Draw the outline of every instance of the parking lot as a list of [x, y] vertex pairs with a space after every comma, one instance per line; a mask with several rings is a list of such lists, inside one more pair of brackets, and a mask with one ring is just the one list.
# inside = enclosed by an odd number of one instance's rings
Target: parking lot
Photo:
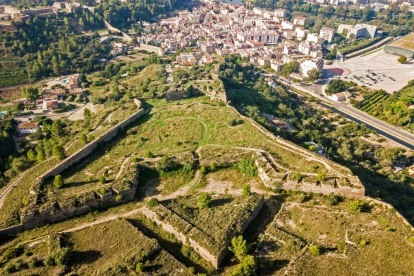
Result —
[[361, 86], [363, 85], [375, 89], [383, 89], [390, 93], [399, 90], [406, 85], [408, 81], [414, 79], [414, 61], [410, 60], [405, 64], [400, 64], [397, 60], [399, 56], [388, 54], [381, 50], [367, 56], [352, 58], [344, 61], [338, 60], [331, 65], [326, 65], [324, 68], [331, 72], [338, 72], [343, 71], [339, 79], [353, 81]]

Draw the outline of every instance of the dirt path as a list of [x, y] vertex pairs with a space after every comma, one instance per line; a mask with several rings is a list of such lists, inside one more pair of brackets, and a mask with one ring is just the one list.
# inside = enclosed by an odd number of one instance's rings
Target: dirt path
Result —
[[113, 215], [96, 220], [92, 222], [82, 224], [76, 227], [75, 227], [58, 232], [59, 233], [68, 233], [76, 231], [99, 224], [113, 220], [120, 218], [124, 218], [138, 213], [142, 211], [142, 207], [137, 209], [136, 209], [129, 212], [128, 213], [120, 214]]
[[124, 169], [125, 165], [130, 159], [130, 157], [128, 157], [124, 159], [123, 163], [122, 163], [120, 168], [116, 176], [115, 175], [115, 180], [117, 180], [120, 176]]

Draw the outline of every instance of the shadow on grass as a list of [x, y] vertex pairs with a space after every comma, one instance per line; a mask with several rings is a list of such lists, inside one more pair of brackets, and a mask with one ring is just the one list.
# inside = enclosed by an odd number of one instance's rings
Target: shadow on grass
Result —
[[[194, 267], [198, 271], [205, 273], [208, 272], [203, 267], [184, 256], [181, 250], [182, 245], [178, 242], [172, 242], [151, 230], [150, 228], [141, 221], [137, 219], [128, 219], [128, 221], [146, 236], [150, 238], [156, 239], [162, 248], [187, 267]], [[208, 275], [212, 275], [209, 272]], [[165, 233], [169, 235], [169, 233]]]
[[94, 250], [90, 250], [86, 251], [76, 251], [72, 252], [72, 257], [71, 257], [69, 265], [79, 265], [90, 264], [96, 261], [100, 258], [102, 257], [102, 255], [100, 251]]

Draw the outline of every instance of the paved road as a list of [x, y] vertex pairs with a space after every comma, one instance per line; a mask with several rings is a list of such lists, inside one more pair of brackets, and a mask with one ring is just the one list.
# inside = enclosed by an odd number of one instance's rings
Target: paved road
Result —
[[334, 101], [324, 93], [324, 89], [331, 79], [325, 79], [320, 81], [316, 84], [310, 85], [305, 85], [295, 84], [282, 78], [278, 77], [278, 80], [283, 83], [298, 90], [309, 94], [323, 101], [320, 103], [335, 112], [344, 116], [358, 123], [364, 123], [368, 127], [375, 130], [380, 134], [386, 137], [404, 147], [414, 150], [414, 135], [402, 129], [389, 124], [370, 115], [353, 107], [343, 103]]

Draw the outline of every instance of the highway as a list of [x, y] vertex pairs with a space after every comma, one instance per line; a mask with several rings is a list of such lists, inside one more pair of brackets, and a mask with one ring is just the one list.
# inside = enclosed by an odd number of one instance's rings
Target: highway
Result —
[[384, 136], [405, 148], [414, 149], [414, 135], [402, 129], [389, 124], [370, 115], [351, 106], [344, 103], [338, 102], [332, 99], [324, 93], [324, 87], [329, 83], [330, 79], [324, 79], [315, 84], [309, 85], [302, 85], [291, 82], [281, 77], [270, 74], [265, 74], [265, 76], [271, 76], [276, 77], [279, 82], [299, 91], [309, 94], [319, 99], [321, 104], [326, 107], [331, 109], [332, 111], [342, 115], [358, 123], [362, 123], [371, 129], [376, 130], [379, 134]]

